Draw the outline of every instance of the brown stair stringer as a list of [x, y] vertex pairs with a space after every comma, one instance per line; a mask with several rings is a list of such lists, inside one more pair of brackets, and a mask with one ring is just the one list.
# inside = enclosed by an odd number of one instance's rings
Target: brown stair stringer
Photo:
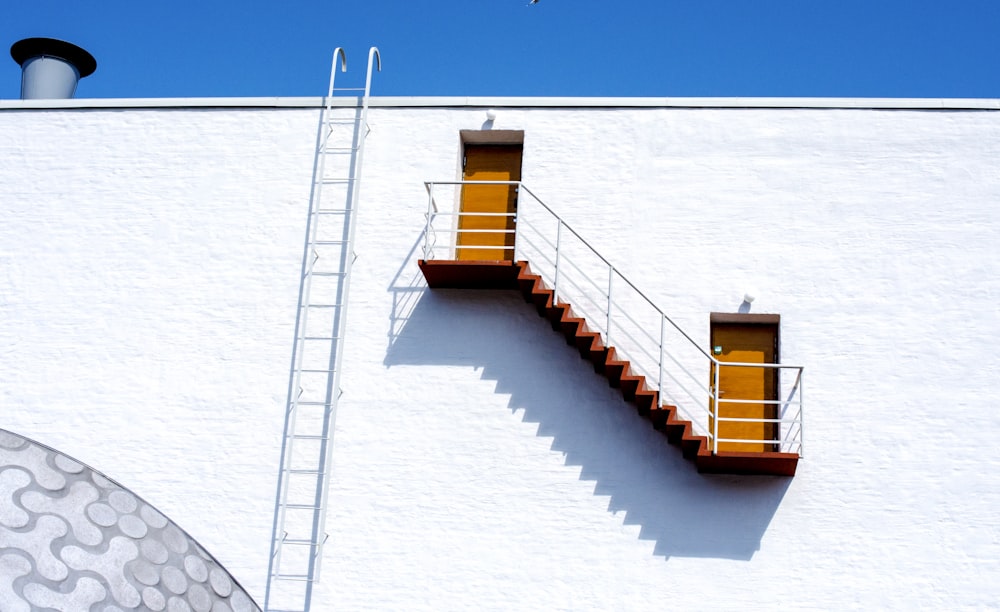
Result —
[[707, 437], [694, 434], [693, 423], [678, 417], [677, 407], [669, 404], [660, 404], [657, 390], [648, 389], [645, 377], [632, 372], [630, 362], [619, 358], [614, 346], [604, 346], [600, 333], [590, 330], [584, 318], [575, 316], [569, 303], [555, 303], [553, 290], [547, 287], [540, 275], [532, 273], [528, 262], [458, 261], [420, 260], [419, 264], [430, 287], [519, 289], [526, 301], [534, 305], [539, 315], [549, 321], [553, 329], [562, 333], [570, 345], [576, 347], [582, 358], [589, 360], [597, 373], [605, 375], [612, 387], [620, 389], [625, 400], [635, 405], [639, 414], [651, 422], [654, 428], [664, 434], [669, 442], [680, 447], [684, 457], [694, 462], [699, 472], [708, 473], [794, 475], [798, 458], [796, 453], [757, 453], [711, 452]]

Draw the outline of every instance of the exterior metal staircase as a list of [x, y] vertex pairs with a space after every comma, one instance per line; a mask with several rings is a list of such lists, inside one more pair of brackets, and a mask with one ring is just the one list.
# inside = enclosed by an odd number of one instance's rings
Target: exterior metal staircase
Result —
[[[429, 198], [423, 259], [418, 262], [430, 288], [516, 289], [577, 349], [643, 416], [704, 473], [794, 475], [802, 447], [802, 367], [779, 364], [752, 364], [721, 362], [699, 345], [520, 182], [506, 182], [519, 188], [515, 230], [515, 241], [508, 258], [502, 261], [460, 260], [455, 257], [456, 234], [462, 230], [454, 218], [463, 216], [458, 202], [444, 210], [437, 200], [441, 183], [427, 183]], [[718, 442], [740, 443], [749, 441], [725, 439], [719, 435], [718, 421], [743, 421], [715, 414], [715, 407], [727, 402], [746, 403], [747, 399], [721, 397], [717, 373], [723, 367], [776, 368], [794, 373], [783, 378], [778, 400], [752, 400], [777, 406], [778, 419], [763, 419], [780, 431], [780, 439], [774, 440], [774, 452], [739, 452], [719, 450]], [[528, 261], [540, 263], [542, 270], [534, 270]], [[471, 182], [444, 182], [448, 187]], [[703, 371], [693, 365], [699, 363], [706, 365]], [[581, 305], [578, 312], [570, 303]]]
[[[352, 264], [355, 260], [354, 241], [365, 140], [368, 133], [367, 112], [373, 68], [381, 69], [378, 49], [370, 48], [365, 88], [335, 88], [336, 69], [346, 73], [346, 57], [342, 48], [335, 49], [315, 163], [305, 251], [301, 276], [292, 369], [285, 418], [265, 604], [265, 610], [310, 610], [313, 584], [319, 580], [324, 546], [330, 472], [338, 400], [342, 392], [340, 385]], [[362, 92], [359, 105], [334, 107], [334, 94], [344, 92]]]

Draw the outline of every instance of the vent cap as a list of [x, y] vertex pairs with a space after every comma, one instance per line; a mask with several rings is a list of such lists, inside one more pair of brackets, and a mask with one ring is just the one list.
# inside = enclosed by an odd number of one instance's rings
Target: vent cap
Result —
[[70, 98], [74, 96], [79, 79], [91, 75], [96, 69], [97, 63], [94, 57], [85, 50], [71, 43], [57, 39], [37, 37], [20, 40], [12, 45], [10, 51], [12, 57], [22, 68], [21, 99], [61, 99]]

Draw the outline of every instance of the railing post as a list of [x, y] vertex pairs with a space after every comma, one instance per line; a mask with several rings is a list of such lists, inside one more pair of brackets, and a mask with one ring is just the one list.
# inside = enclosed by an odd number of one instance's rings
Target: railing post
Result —
[[660, 337], [659, 346], [658, 365], [659, 369], [658, 374], [658, 392], [660, 395], [660, 402], [662, 405], [662, 389], [663, 385], [664, 355], [665, 333], [666, 320], [666, 316], [661, 313]]
[[558, 222], [557, 227], [557, 231], [555, 251], [555, 268], [554, 275], [553, 298], [553, 306], [555, 307], [558, 303], [559, 269], [560, 271], [560, 256], [561, 236], [563, 223], [561, 218], [557, 218]]
[[721, 363], [716, 360], [714, 369], [713, 392], [713, 409], [714, 413], [713, 426], [713, 454], [717, 454], [718, 450], [719, 428], [720, 407], [719, 402], [720, 393], [719, 386]]
[[611, 345], [611, 335], [612, 313], [612, 306], [613, 302], [612, 298], [613, 280], [614, 274], [615, 272], [614, 267], [609, 264], [608, 268], [609, 272], [608, 284], [607, 301], [606, 330], [606, 344], [609, 348]]
[[799, 408], [798, 412], [799, 428], [798, 426], [799, 436], [798, 453], [800, 457], [804, 457], [804, 407], [803, 384], [802, 370], [800, 367], [798, 376], [799, 394]]
[[430, 236], [432, 229], [432, 219], [434, 199], [433, 191], [434, 189], [434, 183], [430, 183], [428, 191], [428, 204], [425, 229], [423, 253], [425, 261], [429, 260], [430, 240]]

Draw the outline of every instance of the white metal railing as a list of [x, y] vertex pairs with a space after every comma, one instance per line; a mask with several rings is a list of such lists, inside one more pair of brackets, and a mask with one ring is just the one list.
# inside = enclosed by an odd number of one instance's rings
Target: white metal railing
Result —
[[[532, 269], [553, 289], [557, 303], [571, 304], [576, 315], [584, 318], [591, 330], [599, 332], [605, 345], [614, 347], [619, 358], [630, 362], [633, 373], [645, 376], [647, 388], [658, 391], [661, 401], [677, 406], [679, 418], [691, 421], [696, 434], [708, 437], [712, 451], [718, 452], [720, 443], [729, 445], [730, 451], [764, 443], [765, 449], [803, 454], [803, 367], [784, 364], [739, 363], [720, 361], [701, 346], [523, 183], [516, 181], [425, 181], [428, 199], [423, 250], [423, 259], [459, 259], [459, 250], [502, 249], [506, 259], [528, 261]], [[756, 398], [720, 397], [719, 384], [721, 368], [754, 368], [775, 370], [775, 401]], [[517, 213], [465, 213], [460, 210], [461, 190], [464, 185], [512, 185], [518, 192]], [[770, 424], [774, 435], [764, 440], [720, 436], [720, 423], [747, 423]], [[515, 229], [464, 229], [460, 219], [475, 216], [514, 217]], [[717, 407], [741, 405], [775, 406], [773, 418], [752, 418], [718, 415]], [[494, 235], [514, 233], [514, 246], [476, 245], [474, 235], [487, 232]]]

